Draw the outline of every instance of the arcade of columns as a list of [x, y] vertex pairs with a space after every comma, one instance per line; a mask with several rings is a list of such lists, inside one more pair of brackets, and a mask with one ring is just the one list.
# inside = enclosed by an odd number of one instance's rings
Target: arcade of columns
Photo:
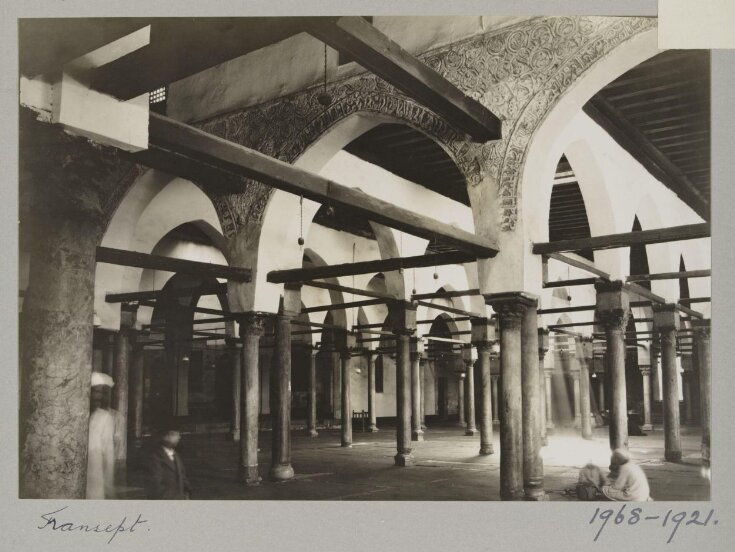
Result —
[[[524, 159], [533, 134], [575, 78], [626, 41], [651, 31], [654, 23], [645, 19], [551, 18], [462, 46], [460, 67], [452, 61], [458, 50], [443, 49], [425, 57], [426, 64], [460, 82], [473, 82], [481, 90], [488, 90], [491, 82], [506, 83], [516, 99], [510, 103], [487, 92], [481, 99], [502, 116], [509, 135], [492, 143], [476, 145], [432, 113], [375, 78], [362, 75], [331, 87], [332, 107], [318, 111], [309, 104], [313, 90], [289, 101], [206, 121], [200, 128], [292, 163], [332, 125], [353, 114], [368, 111], [384, 113], [419, 128], [442, 144], [468, 179], [471, 200], [494, 206], [490, 231], [478, 220], [478, 233], [500, 231], [500, 255], [495, 259], [478, 257], [481, 294], [497, 316], [498, 337], [486, 316], [473, 316], [471, 344], [463, 351], [466, 368], [460, 387], [460, 419], [467, 435], [475, 435], [475, 369], [480, 370], [480, 454], [492, 454], [493, 415], [497, 412], [500, 434], [500, 498], [543, 500], [543, 466], [540, 451], [551, 428], [551, 382], [543, 362], [549, 335], [538, 327], [538, 294], [498, 289], [487, 280], [501, 264], [526, 255], [513, 241], [522, 231], [517, 202]], [[141, 167], [107, 149], [98, 149], [64, 136], [63, 145], [42, 160], [29, 163], [27, 186], [45, 191], [30, 198], [31, 233], [24, 244], [31, 255], [31, 268], [22, 317], [21, 495], [28, 497], [76, 497], [84, 495], [96, 250], [111, 216], [124, 194], [142, 172]], [[278, 314], [234, 306], [240, 335], [228, 337], [233, 359], [233, 438], [239, 438], [241, 481], [258, 485], [262, 474], [257, 462], [259, 378], [259, 345], [266, 317], [274, 317], [274, 361], [271, 376], [272, 460], [268, 475], [275, 480], [291, 479], [291, 323], [300, 311], [300, 283], [284, 283], [283, 302]], [[386, 302], [396, 351], [396, 466], [410, 466], [413, 461], [412, 443], [425, 438], [421, 398], [421, 354], [416, 339], [416, 302], [398, 297]], [[604, 328], [611, 400], [610, 447], [627, 446], [627, 410], [625, 384], [625, 330], [630, 308], [627, 288], [619, 281], [599, 278], [595, 314]], [[212, 195], [230, 246], [232, 267], [247, 267], [253, 257], [251, 236], [263, 227], [264, 210], [273, 190], [251, 182], [244, 194]], [[115, 338], [114, 372], [117, 383], [113, 402], [127, 418], [132, 440], [142, 438], [142, 347], [136, 345], [131, 323], [135, 309], [130, 307]], [[655, 330], [660, 335], [666, 460], [680, 460], [676, 331], [680, 325], [678, 305], [667, 304], [654, 308]], [[710, 353], [708, 320], [694, 320], [703, 436], [703, 460], [709, 462]], [[588, 365], [586, 356], [575, 379], [575, 411], [584, 437], [591, 437]], [[470, 63], [472, 50], [491, 48], [506, 56], [510, 69], [497, 66], [478, 76]], [[349, 377], [341, 377], [342, 445], [348, 448], [352, 443]], [[307, 432], [316, 437], [315, 360], [310, 357]], [[337, 343], [343, 376], [349, 372], [356, 336], [345, 330]], [[369, 424], [375, 430], [375, 357], [369, 354]], [[309, 122], [299, 130], [289, 123], [289, 102], [299, 103]], [[236, 130], [265, 115], [272, 122], [262, 135]], [[250, 284], [231, 279], [227, 285], [231, 298], [254, 292]], [[518, 79], [512, 68], [529, 67], [531, 57], [537, 60], [533, 81]], [[490, 374], [490, 351], [496, 339], [499, 345], [500, 375]], [[544, 50], [552, 57], [538, 66], [539, 32]], [[519, 38], [529, 44], [528, 51], [511, 48]], [[130, 412], [124, 412], [128, 391], [132, 396]], [[570, 41], [578, 47], [571, 55], [568, 49]], [[520, 277], [514, 289], [525, 288]]]

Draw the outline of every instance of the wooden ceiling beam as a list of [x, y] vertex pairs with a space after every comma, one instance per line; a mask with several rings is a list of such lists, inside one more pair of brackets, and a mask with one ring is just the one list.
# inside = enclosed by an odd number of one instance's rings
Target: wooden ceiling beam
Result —
[[661, 273], [631, 275], [626, 278], [626, 282], [634, 282], [687, 278], [711, 277], [711, 270], [694, 270], [692, 271], [669, 272]]
[[353, 295], [357, 295], [379, 299], [390, 300], [397, 299], [386, 293], [384, 293], [354, 288], [326, 282], [316, 281], [310, 281], [308, 282], [303, 282], [302, 285], [317, 288], [346, 293]]
[[482, 295], [478, 288], [473, 289], [454, 291], [442, 291], [431, 293], [416, 294], [412, 295], [412, 300], [418, 300], [440, 298], [449, 298]]
[[[216, 169], [202, 183], [216, 182], [220, 175], [227, 174], [254, 179], [281, 190], [306, 197], [315, 201], [349, 209], [375, 222], [427, 239], [450, 244], [460, 250], [472, 253], [479, 258], [489, 258], [497, 255], [498, 247], [493, 241], [428, 217], [397, 206], [356, 189], [336, 183], [316, 174], [205, 132], [184, 123], [178, 122], [155, 113], [150, 113], [149, 140], [163, 157], [168, 151], [177, 155], [176, 162], [182, 157], [203, 170]], [[171, 174], [191, 178], [187, 173], [186, 164], [180, 170], [175, 162], [170, 169]], [[152, 161], [137, 153], [129, 157], [143, 161]], [[240, 193], [246, 190], [246, 183], [240, 182]]]
[[341, 310], [369, 306], [385, 304], [386, 301], [382, 299], [368, 299], [370, 300], [356, 301], [326, 305], [302, 309], [302, 313], [306, 314], [310, 313], [337, 310]]
[[252, 273], [250, 269], [187, 260], [99, 246], [96, 251], [96, 262], [148, 269], [190, 274], [204, 277], [225, 278], [229, 280], [241, 282], [251, 282]]
[[598, 94], [584, 106], [584, 111], [655, 177], [659, 179], [695, 211], [707, 221], [710, 217], [710, 202], [709, 197], [704, 197], [683, 172], [657, 147], [639, 130], [627, 120], [624, 114]]
[[603, 250], [640, 245], [646, 245], [711, 237], [710, 223], [700, 223], [657, 229], [637, 231], [586, 238], [575, 239], [533, 244], [533, 253], [545, 255], [553, 253], [564, 253], [590, 249], [595, 250]]
[[164, 297], [172, 298], [201, 296], [210, 295], [219, 295], [227, 292], [227, 283], [212, 285], [203, 285], [197, 287], [165, 290], [157, 290], [106, 294], [105, 301], [109, 303], [118, 303], [135, 302], [143, 300], [158, 300]]
[[468, 96], [443, 76], [416, 58], [361, 17], [321, 17], [306, 19], [307, 31], [330, 46], [349, 55], [362, 66], [437, 113], [457, 128], [465, 132], [478, 142], [501, 139], [501, 120], [483, 105]]
[[312, 281], [316, 279], [394, 271], [394, 270], [469, 263], [477, 259], [469, 253], [457, 252], [445, 253], [393, 258], [386, 259], [317, 267], [274, 271], [268, 273], [267, 280], [272, 283], [292, 283]]

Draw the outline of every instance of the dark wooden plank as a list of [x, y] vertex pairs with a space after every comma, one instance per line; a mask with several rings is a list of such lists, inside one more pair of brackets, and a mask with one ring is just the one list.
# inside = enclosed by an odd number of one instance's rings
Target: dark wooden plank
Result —
[[555, 288], [572, 286], [587, 285], [592, 285], [596, 282], [597, 278], [580, 278], [578, 279], [572, 279], [547, 282], [543, 283], [543, 288]]
[[99, 246], [96, 253], [96, 262], [148, 269], [178, 272], [207, 277], [224, 278], [240, 282], [250, 282], [252, 274], [251, 269], [193, 261], [123, 250]]
[[158, 290], [106, 294], [105, 300], [109, 303], [119, 303], [134, 302], [144, 300], [157, 300], [163, 297], [187, 297], [224, 294], [227, 290], [227, 283], [220, 284], [200, 286], [192, 288], [172, 289], [164, 291]]
[[[255, 179], [276, 188], [320, 202], [327, 202], [337, 207], [343, 207], [365, 216], [371, 220], [424, 238], [450, 244], [462, 251], [474, 253], [477, 258], [490, 258], [497, 254], [497, 245], [491, 240], [454, 227], [450, 225], [396, 206], [359, 190], [342, 185], [284, 162], [155, 113], [150, 113], [149, 140], [163, 154], [168, 151], [215, 168], [217, 171]], [[185, 168], [181, 169], [171, 166], [172, 173], [190, 179]], [[200, 183], [207, 185], [210, 181], [206, 180]]]
[[711, 298], [709, 297], [697, 297], [693, 298], [683, 298], [679, 300], [679, 303], [684, 304], [689, 304], [687, 305], [698, 303], [706, 303], [711, 302]]
[[417, 59], [362, 18], [358, 17], [342, 17], [338, 18], [310, 18], [306, 20], [308, 32], [332, 47], [351, 56], [361, 65], [405, 93], [428, 107], [479, 142], [501, 139], [501, 121], [483, 105], [465, 94], [443, 76]]
[[480, 289], [473, 289], [454, 291], [442, 291], [431, 293], [418, 294], [412, 295], [412, 300], [418, 300], [440, 298], [449, 298], [481, 295]]
[[483, 316], [481, 314], [477, 314], [460, 309], [456, 308], [425, 301], [416, 301], [417, 304], [429, 308], [451, 313], [454, 314], [471, 318], [479, 318]]
[[303, 314], [336, 310], [342, 310], [346, 309], [385, 304], [386, 301], [382, 299], [368, 299], [370, 300], [357, 301], [333, 304], [306, 308], [301, 311]]
[[688, 278], [711, 277], [711, 270], [696, 270], [694, 271], [686, 271], [659, 273], [647, 274], [631, 275], [626, 278], [626, 282], [652, 281], [657, 280], [677, 279], [684, 278]]
[[[596, 122], [611, 135], [613, 139], [617, 142], [648, 170], [652, 175], [660, 180], [692, 208], [696, 212], [706, 220], [710, 219], [710, 206], [709, 197], [704, 197], [688, 178], [669, 158], [626, 119], [624, 115], [598, 94], [584, 106], [584, 111]], [[647, 105], [647, 110], [656, 107]]]
[[354, 288], [326, 282], [314, 281], [304, 282], [301, 285], [317, 288], [346, 293], [379, 299], [391, 300], [396, 298], [388, 294], [372, 291]]
[[533, 254], [547, 254], [573, 252], [586, 249], [599, 250], [611, 249], [636, 245], [645, 245], [711, 237], [710, 223], [700, 223], [657, 229], [638, 231], [585, 238], [543, 243], [534, 243], [533, 248]]
[[290, 283], [311, 281], [316, 279], [393, 271], [394, 270], [416, 268], [473, 262], [475, 259], [471, 254], [459, 252], [423, 255], [401, 258], [394, 258], [326, 266], [275, 271], [268, 273], [267, 280], [272, 283]]

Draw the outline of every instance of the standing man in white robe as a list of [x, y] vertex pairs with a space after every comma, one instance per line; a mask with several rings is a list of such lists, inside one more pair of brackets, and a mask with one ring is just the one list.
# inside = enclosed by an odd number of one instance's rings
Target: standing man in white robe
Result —
[[114, 441], [115, 427], [115, 417], [105, 406], [106, 400], [114, 383], [109, 375], [98, 372], [92, 372], [91, 386], [92, 386], [90, 401], [92, 412], [90, 413], [86, 499], [98, 499], [115, 498], [115, 483], [114, 479], [115, 463], [115, 445]]

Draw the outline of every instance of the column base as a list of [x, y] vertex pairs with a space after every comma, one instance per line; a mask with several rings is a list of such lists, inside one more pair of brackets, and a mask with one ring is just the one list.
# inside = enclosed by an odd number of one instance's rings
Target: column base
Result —
[[477, 428], [473, 427], [467, 427], [465, 431], [465, 435], [468, 436], [473, 436], [480, 432], [479, 431]]
[[575, 419], [573, 423], [573, 428], [577, 429], [581, 429], [582, 424], [581, 423], [581, 419]]
[[467, 424], [464, 422], [459, 422], [455, 425], [457, 425], [457, 427], [465, 428]]
[[316, 429], [312, 428], [306, 430], [306, 435], [313, 438], [318, 437], [319, 434], [318, 433]]
[[414, 430], [413, 432], [412, 430], [412, 435], [411, 440], [414, 441], [422, 442], [424, 439], [424, 435], [423, 431], [419, 430]]
[[258, 473], [258, 465], [253, 466], [241, 467], [241, 471], [240, 478], [243, 483], [247, 486], [256, 486], [260, 484], [261, 478]]
[[394, 456], [395, 466], [406, 467], [411, 466], [415, 464], [415, 459], [411, 452], [406, 452], [402, 453], [398, 453]]
[[524, 498], [524, 500], [529, 501], [549, 501], [549, 495], [547, 494], [542, 489], [540, 490], [526, 491]]
[[640, 428], [644, 431], [652, 431], [653, 429], [653, 428], [652, 424], [645, 424]]
[[493, 444], [489, 444], [485, 445], [481, 445], [480, 449], [479, 454], [485, 456], [494, 454], [494, 449]]
[[421, 425], [421, 429], [425, 431], [426, 430], [428, 429], [425, 423], [422, 423]]
[[378, 432], [379, 430], [379, 429], [376, 425], [372, 424], [371, 424], [368, 429], [369, 432]]
[[282, 481], [290, 479], [294, 477], [294, 471], [290, 463], [286, 464], [280, 464], [272, 465], [270, 469], [269, 474], [270, 478], [275, 481]]
[[669, 462], [677, 463], [681, 462], [682, 456], [682, 452], [679, 450], [675, 450], [673, 451], [665, 451], [665, 460]]
[[501, 500], [506, 501], [521, 501], [525, 500], [525, 495], [523, 489], [513, 490], [505, 491], [501, 490], [500, 494]]
[[352, 443], [350, 442], [341, 442], [341, 447], [344, 448], [352, 448]]

